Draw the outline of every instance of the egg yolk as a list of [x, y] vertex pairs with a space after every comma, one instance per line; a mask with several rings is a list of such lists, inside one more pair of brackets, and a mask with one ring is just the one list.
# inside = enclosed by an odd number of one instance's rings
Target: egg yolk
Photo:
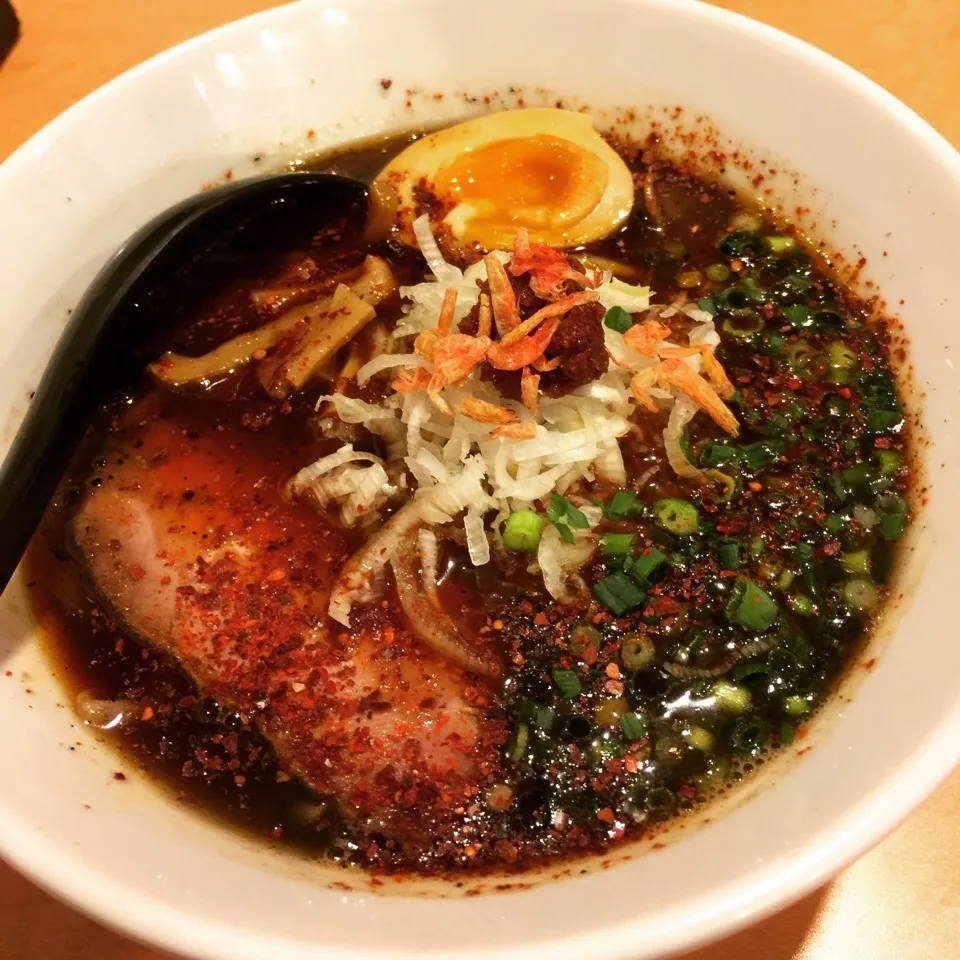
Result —
[[520, 227], [528, 228], [533, 238], [562, 240], [565, 228], [570, 228], [590, 214], [601, 201], [609, 179], [608, 167], [602, 158], [570, 141], [547, 134], [494, 141], [462, 154], [438, 171], [433, 183], [436, 194], [455, 205], [446, 219], [459, 239], [476, 240], [488, 248], [510, 241]]

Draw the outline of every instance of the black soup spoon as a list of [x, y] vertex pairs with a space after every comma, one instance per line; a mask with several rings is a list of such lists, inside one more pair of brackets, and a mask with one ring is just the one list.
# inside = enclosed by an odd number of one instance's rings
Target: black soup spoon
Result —
[[228, 270], [252, 250], [268, 248], [271, 242], [290, 250], [293, 236], [302, 236], [305, 224], [315, 232], [343, 220], [361, 229], [366, 216], [368, 189], [363, 182], [331, 173], [305, 172], [271, 175], [238, 181], [191, 197], [166, 210], [138, 230], [99, 272], [73, 313], [52, 354], [20, 428], [0, 468], [0, 592], [8, 584], [95, 411], [118, 392], [134, 384], [157, 353], [165, 319], [164, 305], [169, 289], [200, 266], [213, 272]]

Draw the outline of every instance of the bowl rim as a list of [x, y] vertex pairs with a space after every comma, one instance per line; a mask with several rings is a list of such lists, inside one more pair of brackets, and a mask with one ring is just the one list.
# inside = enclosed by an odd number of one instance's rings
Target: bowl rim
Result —
[[[813, 891], [887, 835], [960, 764], [960, 701], [948, 716], [919, 743], [914, 753], [873, 792], [848, 809], [844, 815], [818, 831], [786, 868], [779, 857], [745, 878], [740, 876], [713, 893], [708, 909], [697, 903], [663, 912], [654, 920], [640, 916], [560, 940], [548, 935], [526, 946], [444, 949], [442, 955], [468, 960], [541, 960], [547, 948], [556, 960], [575, 960], [588, 950], [599, 960], [632, 957], [641, 932], [658, 943], [661, 951], [668, 954], [721, 938], [748, 924], [757, 922]], [[17, 869], [48, 892], [125, 935], [185, 956], [222, 960], [260, 960], [282, 956], [286, 960], [311, 960], [334, 955], [345, 960], [384, 960], [382, 950], [322, 946], [287, 940], [281, 935], [251, 935], [249, 931], [236, 932], [224, 923], [174, 908], [149, 895], [134, 893], [12, 814], [0, 814], [0, 852]], [[758, 42], [780, 48], [882, 110], [960, 186], [960, 154], [940, 133], [891, 93], [849, 65], [808, 43], [750, 17], [695, 0], [602, 0], [611, 5], [653, 7], [694, 16], [744, 33]], [[253, 24], [309, 16], [312, 9], [332, 6], [327, 0], [303, 0], [256, 12], [186, 40], [130, 68], [80, 99], [40, 129], [0, 164], [0, 179], [17, 176], [19, 169], [85, 119], [87, 112], [119, 90], [189, 53], [245, 33]], [[412, 959], [426, 954], [441, 955], [439, 949], [391, 950], [390, 957]], [[387, 0], [336, 0], [342, 7], [377, 7]]]

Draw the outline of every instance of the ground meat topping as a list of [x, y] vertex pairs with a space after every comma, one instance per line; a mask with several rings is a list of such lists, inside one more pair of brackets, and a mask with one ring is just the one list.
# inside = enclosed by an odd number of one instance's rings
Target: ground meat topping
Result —
[[542, 392], [549, 396], [561, 396], [600, 377], [607, 369], [609, 363], [604, 342], [603, 325], [604, 308], [597, 301], [575, 307], [564, 316], [547, 350], [548, 357], [563, 357], [562, 363], [558, 369], [543, 374], [540, 386]]

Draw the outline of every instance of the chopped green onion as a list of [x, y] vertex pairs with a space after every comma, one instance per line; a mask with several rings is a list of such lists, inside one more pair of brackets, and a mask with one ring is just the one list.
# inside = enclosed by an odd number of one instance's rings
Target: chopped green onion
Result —
[[551, 498], [550, 504], [546, 512], [547, 518], [556, 528], [565, 542], [573, 543], [575, 539], [572, 528], [589, 529], [590, 524], [585, 515], [564, 497], [555, 493]]
[[743, 713], [751, 705], [752, 697], [750, 692], [747, 688], [725, 681], [717, 681], [712, 688], [712, 694], [717, 707], [727, 713], [735, 715]]
[[777, 333], [769, 333], [765, 335], [765, 340], [768, 351], [775, 356], [780, 356], [786, 343], [786, 339]]
[[793, 726], [789, 721], [783, 721], [780, 730], [780, 736], [781, 744], [786, 746], [793, 742], [795, 734]]
[[752, 538], [748, 547], [748, 552], [752, 559], [756, 559], [763, 553], [766, 548], [766, 544], [763, 538], [759, 536]]
[[624, 519], [631, 511], [637, 502], [638, 496], [635, 492], [631, 491], [618, 490], [614, 493], [609, 502], [604, 509], [604, 515], [606, 519], [613, 521], [618, 521]]
[[865, 549], [843, 553], [840, 558], [844, 568], [848, 573], [869, 576], [870, 572], [871, 561], [870, 552]]
[[575, 699], [579, 697], [582, 691], [582, 686], [579, 678], [576, 673], [572, 670], [554, 667], [551, 672], [552, 678], [559, 689], [563, 697], [567, 699]]
[[712, 468], [704, 471], [707, 477], [716, 483], [717, 487], [711, 494], [711, 499], [717, 503], [726, 503], [731, 501], [737, 492], [737, 483], [734, 477]]
[[715, 316], [718, 311], [716, 301], [711, 297], [703, 297], [698, 302], [698, 307], [706, 312], [711, 314], [711, 316]]
[[754, 310], [747, 308], [736, 308], [730, 311], [730, 315], [723, 321], [723, 329], [732, 336], [739, 339], [749, 339], [762, 331], [765, 325], [763, 317]]
[[654, 502], [653, 510], [659, 524], [670, 533], [677, 535], [691, 534], [697, 531], [699, 524], [699, 517], [696, 509], [689, 501], [673, 498], [665, 498]]
[[876, 504], [876, 511], [879, 518], [879, 529], [884, 539], [889, 541], [897, 539], [903, 532], [907, 525], [908, 513], [908, 506], [905, 500], [897, 494], [891, 493], [879, 498]]
[[736, 448], [726, 443], [708, 443], [703, 448], [701, 452], [701, 462], [706, 466], [719, 466], [737, 459], [739, 453]]
[[682, 735], [684, 739], [692, 748], [704, 753], [708, 753], [712, 751], [714, 744], [714, 737], [709, 731], [699, 726], [693, 725], [683, 730]]
[[817, 311], [814, 315], [814, 323], [819, 328], [837, 332], [844, 330], [847, 325], [847, 322], [842, 314], [836, 309], [830, 308], [825, 308]]
[[754, 473], [758, 473], [777, 463], [788, 444], [782, 440], [766, 440], [744, 445], [741, 449], [742, 460], [746, 468]]
[[535, 709], [533, 720], [534, 724], [543, 731], [548, 732], [552, 729], [555, 719], [555, 712], [552, 707], [538, 705]]
[[741, 682], [755, 676], [768, 676], [770, 672], [769, 668], [765, 661], [761, 660], [751, 660], [739, 663], [733, 670], [732, 675], [735, 681]]
[[902, 424], [904, 418], [902, 413], [899, 409], [895, 410], [868, 410], [865, 405], [861, 407], [867, 415], [867, 426], [869, 431], [874, 434], [882, 433], [896, 429]]
[[825, 529], [832, 534], [836, 536], [841, 534], [846, 528], [849, 522], [844, 517], [838, 514], [832, 514], [825, 519], [823, 524]]
[[789, 589], [794, 579], [795, 575], [791, 570], [783, 570], [778, 577], [776, 585], [777, 589], [784, 592]]
[[665, 787], [655, 787], [648, 791], [644, 799], [644, 805], [647, 811], [654, 814], [664, 814], [668, 813], [674, 809], [676, 805], [676, 798], [673, 792]]
[[841, 471], [842, 478], [849, 487], [854, 488], [866, 485], [871, 480], [871, 471], [869, 466], [864, 463], [860, 463]]
[[529, 739], [529, 726], [525, 723], [521, 721], [513, 730], [507, 744], [506, 750], [508, 759], [512, 762], [516, 763], [523, 759], [527, 751]]
[[[739, 284], [740, 289], [747, 295], [749, 301], [755, 304], [763, 304], [769, 299], [769, 295], [767, 291], [759, 286], [756, 280], [748, 276], [744, 276], [741, 280]], [[736, 307], [739, 304], [731, 304]]]
[[783, 308], [783, 313], [788, 323], [797, 328], [810, 328], [813, 324], [813, 315], [809, 308], [803, 305], [792, 305]]
[[648, 584], [652, 576], [666, 560], [665, 555], [655, 547], [651, 546], [641, 552], [633, 566], [633, 575], [639, 580]]
[[595, 627], [585, 624], [578, 625], [571, 633], [568, 643], [569, 649], [575, 653], [582, 653], [591, 644], [599, 649], [602, 639], [602, 634]]
[[736, 723], [730, 737], [731, 744], [738, 752], [754, 754], [761, 750], [769, 736], [769, 728], [766, 722], [760, 717], [741, 717]]
[[793, 612], [801, 616], [808, 616], [812, 614], [814, 610], [814, 605], [808, 597], [802, 594], [797, 594], [789, 598], [788, 602]]
[[642, 715], [635, 712], [626, 713], [619, 717], [619, 725], [624, 736], [628, 741], [632, 741], [647, 738], [649, 734], [649, 726], [646, 718]]
[[878, 450], [875, 454], [879, 475], [883, 477], [889, 477], [895, 475], [900, 468], [902, 462], [902, 458], [899, 452], [892, 450]]
[[718, 560], [721, 570], [736, 571], [739, 567], [739, 544], [732, 541], [722, 543], [718, 548], [717, 553]]
[[522, 552], [531, 552], [536, 550], [539, 544], [545, 520], [537, 513], [528, 510], [516, 511], [507, 519], [503, 532], [502, 538], [504, 546], [511, 551]]
[[761, 561], [757, 568], [757, 577], [762, 580], [768, 582], [774, 580], [781, 573], [781, 567], [772, 560], [766, 559]]
[[834, 494], [838, 500], [843, 501], [848, 500], [850, 493], [849, 488], [845, 482], [841, 471], [831, 473], [830, 480]]
[[694, 782], [702, 793], [707, 793], [726, 782], [730, 775], [731, 765], [727, 757], [709, 757], [705, 771], [694, 778]]
[[788, 346], [785, 352], [785, 358], [788, 365], [797, 377], [807, 382], [816, 381], [826, 372], [826, 360], [810, 343], [804, 340], [800, 340]]
[[596, 739], [591, 742], [590, 746], [593, 757], [596, 761], [602, 762], [622, 755], [622, 744], [618, 736], [608, 731], [603, 733]]
[[614, 572], [593, 585], [592, 591], [597, 600], [606, 606], [615, 614], [619, 616], [641, 605], [646, 598], [645, 592], [641, 589], [629, 578], [621, 572]]
[[762, 243], [753, 231], [735, 230], [721, 238], [717, 243], [718, 252], [731, 259], [740, 259], [758, 254], [762, 251]]
[[776, 604], [769, 595], [751, 580], [747, 579], [744, 585], [744, 592], [739, 604], [734, 612], [734, 619], [745, 628], [758, 632], [764, 632], [771, 626], [778, 616], [778, 609]]
[[730, 271], [727, 265], [720, 263], [715, 263], [705, 267], [705, 274], [710, 281], [718, 283], [723, 283], [730, 277]]
[[619, 533], [607, 532], [602, 535], [599, 542], [599, 547], [602, 554], [608, 557], [626, 556], [632, 553], [633, 545], [635, 538], [635, 534], [629, 533]]
[[810, 706], [807, 700], [803, 697], [794, 695], [784, 699], [784, 709], [787, 714], [791, 716], [799, 716], [809, 712]]
[[629, 669], [641, 670], [647, 667], [655, 660], [656, 650], [653, 641], [644, 634], [629, 634], [623, 638], [621, 642], [620, 655], [623, 665]]
[[622, 334], [629, 330], [633, 325], [633, 321], [629, 313], [623, 308], [619, 306], [612, 306], [606, 313], [603, 321], [605, 326]]
[[869, 613], [879, 604], [879, 593], [876, 587], [872, 582], [862, 579], [853, 579], [845, 584], [842, 591], [843, 600], [853, 609], [862, 613]]
[[898, 427], [902, 422], [904, 418], [902, 412], [898, 409], [894, 410], [878, 410], [867, 412], [867, 426], [871, 433], [881, 433]]
[[775, 254], [782, 254], [794, 249], [796, 245], [795, 238], [788, 236], [769, 236], [765, 238], [768, 248]]
[[857, 366], [857, 359], [856, 355], [847, 345], [840, 341], [834, 341], [827, 345], [827, 355], [829, 366], [834, 370], [841, 370], [848, 371]]
[[700, 285], [703, 279], [702, 275], [699, 270], [693, 269], [683, 271], [678, 274], [676, 282], [678, 287], [682, 289], [691, 289]]
[[663, 245], [663, 251], [670, 257], [676, 259], [683, 257], [686, 252], [686, 248], [682, 241], [676, 240], [668, 240]]

